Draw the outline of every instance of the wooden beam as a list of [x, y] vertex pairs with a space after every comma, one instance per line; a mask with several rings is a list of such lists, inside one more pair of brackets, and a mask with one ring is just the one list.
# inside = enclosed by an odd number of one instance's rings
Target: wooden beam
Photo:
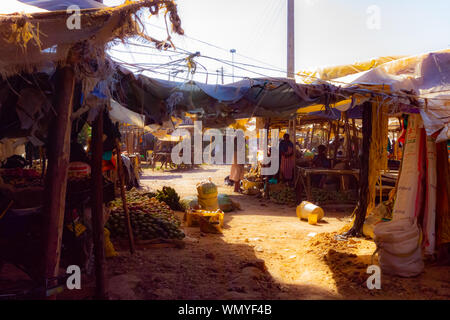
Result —
[[360, 236], [362, 233], [362, 228], [365, 221], [366, 213], [367, 213], [369, 186], [369, 155], [372, 132], [372, 105], [369, 101], [363, 104], [363, 110], [362, 131], [363, 135], [362, 152], [360, 160], [359, 195], [358, 205], [356, 209], [356, 215], [353, 226], [348, 232], [343, 235], [347, 236]]
[[102, 300], [107, 299], [105, 269], [104, 223], [103, 202], [103, 183], [102, 166], [103, 144], [103, 107], [93, 124], [92, 133], [92, 158], [91, 162], [92, 166], [91, 172], [92, 186], [92, 214], [93, 236], [94, 246], [95, 264], [96, 286], [96, 299]]
[[64, 217], [69, 158], [70, 156], [70, 145], [71, 119], [75, 81], [74, 70], [70, 67], [64, 67], [57, 70], [57, 86], [56, 90], [57, 94], [54, 106], [57, 115], [50, 128], [48, 134], [48, 165], [45, 180], [44, 209], [43, 234], [45, 235], [44, 242], [44, 261], [43, 265], [44, 283], [52, 286], [56, 284], [56, 280], [47, 280], [59, 276], [59, 268]]
[[352, 147], [352, 143], [351, 139], [349, 122], [347, 112], [343, 112], [344, 122], [344, 129], [346, 140], [346, 151], [347, 155], [346, 158], [347, 158], [349, 162], [353, 162]]
[[355, 156], [356, 158], [359, 154], [359, 145], [358, 132], [356, 126], [356, 121], [353, 117], [352, 121], [353, 135], [354, 149], [355, 147], [354, 153], [355, 151]]

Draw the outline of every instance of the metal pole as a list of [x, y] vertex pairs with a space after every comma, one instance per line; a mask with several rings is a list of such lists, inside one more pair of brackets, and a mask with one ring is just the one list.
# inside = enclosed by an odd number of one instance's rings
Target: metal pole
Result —
[[235, 49], [231, 49], [230, 51], [232, 54], [232, 76], [233, 82], [235, 81], [234, 76], [234, 55], [236, 52], [236, 50]]
[[294, 18], [294, 0], [288, 0], [287, 9], [287, 78], [295, 78], [295, 44], [294, 31], [295, 27]]

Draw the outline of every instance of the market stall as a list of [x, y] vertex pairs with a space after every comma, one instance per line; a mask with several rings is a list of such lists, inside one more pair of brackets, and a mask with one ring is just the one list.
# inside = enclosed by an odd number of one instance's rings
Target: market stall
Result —
[[[59, 271], [66, 261], [60, 259], [71, 242], [79, 256], [85, 254], [95, 256], [96, 298], [103, 299], [107, 298], [105, 269], [104, 202], [110, 202], [109, 192], [105, 192], [109, 187], [102, 174], [102, 158], [104, 154], [104, 107], [109, 104], [106, 89], [113, 76], [110, 62], [105, 56], [105, 45], [110, 41], [140, 34], [134, 18], [139, 10], [144, 7], [163, 6], [167, 8], [176, 32], [183, 34], [173, 1], [144, 1], [129, 3], [113, 8], [108, 8], [95, 1], [77, 1], [82, 10], [79, 17], [85, 22], [83, 29], [71, 30], [67, 28], [67, 12], [61, 9], [61, 3], [50, 1], [32, 3], [45, 9], [23, 4], [17, 9], [3, 11], [0, 17], [1, 33], [1, 57], [0, 66], [2, 97], [0, 136], [9, 138], [26, 137], [34, 146], [45, 146], [49, 165], [42, 167], [42, 172], [24, 171], [4, 172], [4, 184], [14, 187], [4, 188], [1, 225], [3, 231], [14, 230], [15, 225], [21, 230], [12, 234], [13, 238], [2, 238], [1, 266], [5, 259], [28, 271], [32, 281], [32, 298], [51, 298], [62, 289], [61, 283], [66, 276]], [[71, 139], [71, 133], [80, 119], [89, 122], [92, 128], [90, 175], [87, 179], [69, 178]], [[78, 220], [86, 210], [73, 211], [85, 203], [89, 204], [91, 215], [82, 224], [89, 226], [92, 235], [93, 251], [84, 252], [83, 246], [76, 242], [89, 232], [79, 227]], [[29, 189], [33, 183], [39, 184], [33, 189]], [[69, 257], [73, 258], [78, 255], [72, 252]], [[28, 187], [22, 188], [24, 182]]]

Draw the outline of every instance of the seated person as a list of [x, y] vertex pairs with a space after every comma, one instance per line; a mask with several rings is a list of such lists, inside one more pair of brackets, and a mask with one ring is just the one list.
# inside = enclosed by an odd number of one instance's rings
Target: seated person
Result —
[[[331, 167], [331, 163], [329, 159], [327, 158], [326, 153], [327, 148], [323, 145], [319, 145], [318, 150], [318, 155], [315, 156], [312, 162], [313, 167], [320, 168], [324, 168], [328, 169]], [[316, 187], [322, 188], [324, 183], [326, 179], [326, 175], [321, 174], [317, 174], [312, 176], [312, 185]]]
[[323, 145], [319, 145], [318, 150], [318, 155], [315, 156], [312, 162], [313, 166], [313, 167], [322, 168], [329, 168], [331, 167], [331, 163], [329, 159], [327, 158], [326, 153], [327, 148]]
[[[348, 176], [329, 175], [326, 179], [325, 184], [331, 186], [335, 185], [337, 188], [332, 187], [337, 191], [339, 186], [340, 186], [345, 190], [347, 190], [350, 182], [349, 181], [350, 176]], [[336, 163], [333, 167], [333, 169], [339, 169], [343, 170], [348, 169], [348, 165], [344, 158], [343, 153], [342, 151], [338, 151], [336, 159]]]

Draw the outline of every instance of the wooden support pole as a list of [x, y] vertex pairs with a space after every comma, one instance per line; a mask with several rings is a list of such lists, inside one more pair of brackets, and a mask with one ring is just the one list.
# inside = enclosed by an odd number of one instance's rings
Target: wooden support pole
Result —
[[117, 155], [117, 165], [118, 179], [121, 196], [126, 221], [125, 221], [128, 233], [129, 245], [130, 252], [132, 255], [135, 251], [133, 232], [131, 224], [131, 221], [126, 198], [125, 187], [122, 158], [120, 150], [120, 143], [117, 139], [116, 143]]
[[362, 228], [365, 221], [366, 213], [368, 204], [369, 182], [369, 154], [372, 132], [372, 105], [369, 101], [363, 104], [363, 112], [362, 129], [363, 133], [362, 154], [360, 160], [359, 196], [358, 205], [356, 211], [356, 216], [352, 228], [344, 235], [349, 236], [360, 236], [362, 233]]
[[344, 128], [346, 140], [346, 149], [347, 155], [346, 157], [349, 162], [353, 161], [352, 148], [351, 138], [350, 131], [348, 116], [346, 110], [344, 113], [343, 111], [344, 121]]
[[309, 149], [311, 150], [313, 146], [314, 135], [316, 127], [314, 123], [312, 129], [311, 134], [311, 135], [309, 143]]
[[92, 187], [92, 216], [93, 234], [95, 263], [96, 285], [96, 299], [104, 300], [107, 299], [105, 269], [105, 257], [104, 234], [103, 192], [102, 158], [103, 152], [103, 110], [102, 108], [93, 124], [92, 133], [92, 167], [91, 171]]
[[356, 127], [356, 121], [353, 117], [352, 121], [353, 133], [353, 137], [355, 152], [355, 153], [356, 158], [359, 154], [359, 146], [358, 131]]
[[[265, 184], [265, 198], [266, 200], [270, 199], [270, 189], [269, 176], [265, 176], [264, 178]], [[265, 124], [264, 128], [266, 129], [267, 135], [267, 139], [269, 139], [269, 135], [270, 123], [271, 122], [270, 118], [266, 118], [265, 120]], [[273, 141], [271, 141], [271, 145], [273, 146], [275, 142]], [[273, 152], [273, 148], [272, 147], [271, 152]], [[273, 153], [271, 153], [271, 156], [273, 156]], [[265, 158], [268, 155], [264, 155]]]
[[293, 149], [293, 160], [294, 164], [293, 173], [293, 183], [295, 183], [297, 175], [296, 165], [296, 161], [297, 141], [296, 135], [297, 119], [297, 115], [295, 114], [293, 121], [293, 128], [292, 133], [293, 137], [293, 141], [292, 141], [294, 146]]
[[327, 152], [328, 157], [329, 155], [329, 148], [331, 136], [332, 129], [333, 125], [331, 120], [328, 120], [328, 124], [329, 126], [327, 134], [326, 142]]
[[339, 137], [340, 131], [340, 121], [338, 120], [336, 124], [335, 131], [335, 142], [333, 150], [333, 158], [332, 165], [334, 166], [336, 162], [337, 154], [338, 150], [340, 146], [340, 135]]
[[51, 286], [56, 284], [56, 280], [48, 280], [59, 276], [59, 267], [64, 217], [67, 181], [70, 152], [71, 115], [72, 113], [75, 78], [73, 69], [70, 67], [64, 67], [57, 70], [57, 94], [54, 106], [57, 115], [50, 128], [48, 135], [49, 139], [48, 148], [48, 166], [45, 178], [44, 209], [43, 233], [44, 235], [44, 261], [43, 266], [44, 284]]

